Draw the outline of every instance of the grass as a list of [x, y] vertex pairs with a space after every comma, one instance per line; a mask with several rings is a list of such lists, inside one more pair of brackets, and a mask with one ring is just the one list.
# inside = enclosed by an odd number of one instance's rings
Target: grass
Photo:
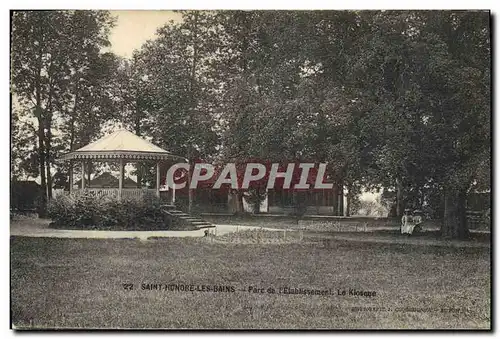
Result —
[[269, 227], [282, 229], [287, 228], [298, 228], [298, 221], [296, 218], [287, 216], [274, 217], [262, 216], [254, 216], [250, 215], [240, 216], [227, 216], [223, 215], [219, 216], [215, 215], [202, 215], [201, 217], [206, 220], [215, 224], [240, 225], [263, 227]]
[[[242, 225], [273, 228], [280, 229], [305, 229], [319, 231], [345, 231], [349, 230], [356, 231], [368, 231], [375, 228], [399, 228], [401, 223], [400, 218], [384, 218], [362, 217], [353, 217], [342, 219], [338, 217], [330, 216], [317, 217], [305, 216], [299, 219], [291, 216], [269, 216], [264, 214], [258, 215], [249, 215], [239, 216], [213, 215], [203, 215], [202, 218], [215, 224]], [[428, 220], [424, 222], [425, 228], [440, 228], [440, 220]]]
[[289, 231], [285, 230], [281, 231], [271, 231], [256, 229], [246, 230], [237, 232], [229, 233], [208, 240], [224, 243], [254, 244], [282, 244], [299, 243], [304, 242], [304, 232], [300, 231]]
[[[11, 307], [13, 324], [18, 327], [51, 328], [143, 328], [248, 329], [252, 328], [273, 329], [358, 329], [477, 328], [490, 329], [490, 248], [459, 248], [361, 243], [337, 241], [326, 247], [319, 243], [265, 244], [240, 244], [211, 242], [207, 239], [175, 238], [148, 241], [61, 239], [11, 237]], [[264, 294], [246, 292], [248, 286], [281, 288], [285, 286], [301, 288], [376, 291], [376, 297]], [[236, 291], [231, 293], [163, 291], [140, 289], [143, 283], [214, 285], [234, 286]], [[354, 311], [353, 307], [385, 307], [386, 311], [376, 310]], [[133, 290], [125, 290], [122, 284], [133, 284]], [[442, 312], [443, 307], [455, 309]]]

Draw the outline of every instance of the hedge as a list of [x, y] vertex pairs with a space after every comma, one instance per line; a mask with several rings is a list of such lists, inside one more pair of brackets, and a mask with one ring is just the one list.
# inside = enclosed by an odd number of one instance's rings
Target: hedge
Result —
[[85, 191], [86, 192], [76, 193], [69, 195], [61, 195], [51, 200], [48, 205], [48, 215], [53, 221], [52, 226], [58, 228], [79, 229], [126, 230], [164, 230], [172, 228], [174, 222], [170, 216], [162, 212], [161, 204], [161, 200], [155, 196], [147, 194], [141, 199], [126, 199], [118, 200], [116, 197], [95, 195], [93, 192]]

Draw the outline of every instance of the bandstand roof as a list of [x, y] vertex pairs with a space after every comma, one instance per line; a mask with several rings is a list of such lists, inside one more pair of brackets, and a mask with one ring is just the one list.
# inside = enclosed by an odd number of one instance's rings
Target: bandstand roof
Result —
[[185, 160], [183, 157], [175, 155], [126, 130], [122, 129], [103, 137], [98, 140], [72, 152], [65, 154], [60, 158], [64, 160], [79, 159], [115, 159], [144, 160], [161, 160], [177, 158]]

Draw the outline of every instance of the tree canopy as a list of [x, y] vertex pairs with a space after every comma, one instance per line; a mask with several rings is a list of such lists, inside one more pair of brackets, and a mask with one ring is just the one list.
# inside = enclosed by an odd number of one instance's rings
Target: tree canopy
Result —
[[[345, 186], [351, 197], [363, 187], [397, 191], [399, 213], [404, 206], [443, 205], [443, 234], [455, 237], [466, 236], [464, 196], [472, 190], [485, 190], [490, 188], [491, 129], [490, 14], [483, 11], [181, 11], [182, 20], [159, 28], [155, 39], [148, 41], [127, 60], [105, 51], [114, 20], [107, 11], [14, 11], [12, 23], [12, 91], [20, 101], [13, 117], [14, 174], [23, 172], [41, 176], [44, 189], [52, 186], [50, 172], [64, 173], [64, 165], [55, 163], [56, 155], [89, 142], [100, 136], [105, 123], [120, 123], [140, 135], [151, 137], [159, 146], [192, 159], [203, 159], [213, 162], [246, 162], [250, 159], [280, 162], [313, 161], [328, 163], [328, 175], [342, 190]], [[23, 120], [22, 116], [34, 118], [34, 122]], [[28, 131], [21, 138], [21, 129]]]

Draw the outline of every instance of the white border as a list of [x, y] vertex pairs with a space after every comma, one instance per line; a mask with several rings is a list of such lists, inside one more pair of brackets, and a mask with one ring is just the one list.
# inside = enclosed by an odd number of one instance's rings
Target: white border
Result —
[[[387, 0], [374, 2], [357, 0], [345, 1], [324, 1], [312, 0], [296, 2], [288, 0], [273, 1], [259, 0], [241, 2], [224, 0], [200, 1], [190, 0], [156, 1], [142, 2], [127, 0], [116, 1], [104, 0], [86, 0], [68, 1], [54, 0], [41, 2], [34, 0], [7, 0], [0, 3], [1, 10], [0, 15], [2, 34], [0, 34], [1, 58], [1, 78], [2, 112], [1, 153], [0, 180], [2, 209], [0, 211], [0, 228], [2, 243], [2, 251], [0, 256], [3, 272], [1, 281], [2, 305], [0, 313], [0, 318], [2, 337], [12, 337], [14, 332], [8, 330], [10, 308], [9, 301], [10, 297], [9, 248], [9, 213], [8, 209], [10, 168], [9, 157], [10, 152], [9, 143], [10, 128], [9, 113], [9, 55], [10, 9], [147, 9], [151, 10], [162, 9], [302, 9], [306, 10], [315, 9], [491, 9], [494, 16], [498, 13], [498, 1], [465, 1], [421, 0], [399, 1]], [[498, 21], [494, 26], [493, 43], [494, 49], [498, 54]], [[494, 145], [496, 160], [500, 147], [499, 136], [496, 136]], [[332, 332], [332, 336], [349, 337], [353, 334], [343, 334]], [[168, 333], [158, 334], [176, 337], [180, 334]], [[141, 337], [142, 335], [128, 333], [127, 337]], [[498, 83], [493, 94], [498, 99]], [[451, 336], [453, 333], [439, 333], [440, 336]], [[495, 211], [499, 211], [498, 207], [500, 203], [495, 201]], [[255, 333], [261, 337], [265, 337], [270, 334]], [[292, 333], [286, 333], [285, 337], [296, 336]], [[494, 119], [495, 127], [498, 127], [498, 119]], [[495, 262], [498, 262], [498, 251], [496, 251]], [[110, 336], [121, 336], [126, 333], [116, 334]], [[382, 332], [378, 334], [385, 336], [387, 334]], [[424, 336], [423, 332], [415, 336]], [[498, 216], [495, 212], [495, 219], [498, 220]], [[496, 319], [491, 320], [498, 325]], [[219, 336], [219, 332], [211, 335]], [[403, 332], [397, 336], [404, 336]], [[496, 61], [493, 70], [496, 70]], [[495, 240], [498, 244], [498, 235]]]
[[131, 0], [112, 1], [108, 0], [89, 0], [85, 1], [81, 0], [73, 1], [54, 0], [46, 1], [22, 0], [14, 1], [10, 0], [2, 3], [3, 6], [8, 5], [9, 8], [16, 9], [133, 9], [148, 9], [152, 10], [163, 9], [302, 9], [306, 10], [317, 9], [427, 9], [489, 9], [495, 7], [495, 2], [491, 0], [469, 1], [459, 0], [453, 1], [433, 0], [418, 0], [396, 1], [392, 0], [366, 1], [361, 0], [339, 1], [315, 0], [302, 1], [272, 0], [239, 1], [219, 0], [204, 1], [196, 0], [180, 0], [140, 2]]

